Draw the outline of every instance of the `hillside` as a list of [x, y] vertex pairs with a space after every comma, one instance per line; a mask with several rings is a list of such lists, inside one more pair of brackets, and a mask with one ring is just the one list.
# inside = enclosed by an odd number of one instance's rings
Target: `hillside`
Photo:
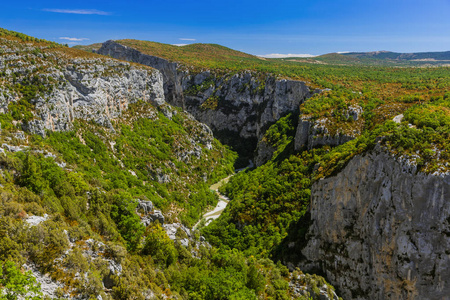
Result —
[[[26, 294], [6, 284], [22, 277], [21, 285], [52, 298], [87, 299], [329, 299], [389, 299], [444, 298], [450, 290], [447, 250], [450, 212], [447, 199], [450, 194], [450, 79], [448, 67], [421, 68], [359, 65], [361, 59], [332, 54], [323, 58], [328, 64], [288, 60], [265, 60], [218, 45], [196, 44], [182, 47], [135, 40], [109, 41], [82, 51], [2, 29], [0, 33], [0, 146], [0, 217], [0, 286], [5, 293]], [[221, 179], [233, 175], [219, 190], [231, 199], [221, 216], [205, 227], [201, 216], [216, 205], [219, 198], [209, 187]], [[257, 166], [234, 174], [235, 166], [247, 165], [252, 158]], [[198, 230], [191, 227], [199, 221]], [[34, 277], [42, 286], [35, 286]]]
[[294, 57], [277, 59], [277, 60], [293, 62], [307, 63], [320, 64], [344, 65], [348, 65], [363, 64], [363, 63], [360, 59], [351, 57], [347, 57], [337, 53], [332, 53], [328, 54], [317, 56], [310, 58]]
[[72, 48], [81, 50], [90, 52], [94, 52], [100, 48], [102, 44], [100, 43], [95, 43], [97, 44], [85, 45], [77, 45], [72, 47]]
[[343, 53], [344, 56], [359, 58], [371, 58], [385, 60], [413, 61], [425, 60], [432, 61], [439, 61], [446, 62], [450, 61], [450, 51], [442, 52], [429, 52], [407, 53], [399, 53], [387, 51], [375, 51], [373, 52], [353, 52]]
[[[191, 78], [196, 82], [179, 86], [178, 97], [188, 104], [189, 99], [196, 99], [197, 104], [185, 105], [188, 110], [196, 111], [200, 106], [204, 111], [197, 117], [205, 123], [212, 122], [228, 111], [227, 121], [234, 115], [253, 117], [244, 113], [237, 99], [259, 99], [253, 90], [262, 85], [260, 97], [271, 100], [265, 96], [272, 88], [266, 79], [260, 79], [263, 71], [276, 70], [280, 86], [294, 79], [305, 79], [310, 93], [314, 84], [330, 90], [318, 90], [297, 103], [299, 109], [283, 115], [258, 135], [256, 156], [259, 167], [254, 170], [236, 175], [221, 189], [232, 200], [221, 216], [202, 231], [215, 246], [235, 248], [248, 255], [280, 259], [292, 268], [298, 266], [310, 271], [323, 273], [335, 283], [342, 294], [349, 298], [383, 299], [386, 295], [396, 295], [401, 298], [411, 294], [424, 295], [431, 293], [439, 297], [446, 293], [427, 281], [427, 268], [424, 264], [415, 274], [417, 285], [408, 281], [407, 265], [399, 263], [385, 268], [371, 268], [373, 261], [368, 261], [364, 255], [374, 256], [376, 235], [370, 235], [363, 229], [356, 231], [355, 244], [362, 250], [349, 257], [350, 249], [341, 256], [342, 266], [331, 263], [338, 250], [331, 244], [341, 245], [333, 236], [341, 236], [344, 241], [355, 232], [352, 227], [327, 226], [327, 222], [355, 224], [353, 219], [345, 219], [346, 209], [340, 217], [325, 209], [312, 210], [311, 201], [326, 207], [344, 205], [351, 195], [345, 192], [347, 185], [339, 179], [349, 175], [343, 168], [368, 155], [388, 155], [409, 174], [409, 182], [415, 182], [414, 188], [422, 192], [425, 188], [416, 177], [431, 176], [437, 183], [435, 193], [448, 194], [448, 176], [449, 168], [447, 150], [449, 140], [447, 119], [450, 79], [447, 68], [420, 68], [310, 64], [287, 60], [263, 61], [253, 66], [244, 61], [237, 69], [223, 62], [220, 71], [186, 71], [184, 64], [172, 65], [171, 73], [182, 78]], [[385, 241], [381, 249], [392, 249], [375, 258], [377, 266], [421, 254], [421, 250], [390, 248], [393, 243], [401, 243], [408, 233], [402, 230]], [[121, 47], [120, 43], [108, 42], [98, 51], [133, 61], [139, 56], [139, 62], [165, 70], [159, 63], [154, 65], [151, 57]], [[334, 185], [336, 198], [322, 201], [319, 181], [323, 178], [330, 178], [328, 182]], [[423, 218], [415, 223], [411, 222], [417, 212], [413, 207], [402, 219], [410, 226], [425, 228], [434, 222]], [[447, 270], [436, 265], [440, 277], [432, 277], [445, 286]], [[396, 170], [387, 170], [394, 162], [384, 159], [387, 176], [395, 182]], [[230, 82], [238, 87], [231, 95], [223, 92], [223, 82]], [[387, 191], [382, 200], [390, 207], [395, 207], [395, 199]], [[355, 268], [368, 268], [368, 277], [351, 272]], [[408, 198], [403, 189], [397, 195], [404, 201], [417, 202], [416, 198]], [[329, 232], [325, 241], [314, 226], [320, 226]], [[422, 202], [431, 203], [435, 196], [419, 194]], [[376, 222], [391, 222], [388, 215], [380, 213]], [[445, 227], [448, 210], [444, 210], [438, 220]], [[434, 230], [430, 235], [446, 239], [444, 231]], [[338, 54], [324, 57], [330, 61], [342, 59]], [[374, 284], [373, 278], [384, 276], [386, 280]], [[362, 193], [363, 186], [356, 185], [354, 193]], [[431, 214], [432, 207], [426, 207], [427, 214]], [[436, 248], [435, 256], [444, 251]], [[390, 276], [400, 272], [401, 278]], [[405, 282], [409, 282], [407, 290], [403, 289]], [[345, 61], [355, 60], [344, 56]], [[358, 180], [365, 182], [362, 174]], [[348, 283], [347, 278], [352, 278], [352, 284]], [[265, 112], [265, 106], [257, 108]], [[200, 119], [208, 114], [212, 117]], [[293, 98], [300, 99], [299, 93]], [[359, 260], [353, 259], [358, 254]]]
[[160, 57], [172, 61], [176, 61], [184, 64], [188, 66], [192, 66], [212, 69], [216, 68], [237, 66], [243, 61], [250, 63], [254, 63], [260, 60], [258, 57], [215, 44], [190, 44], [183, 47], [148, 41], [130, 40], [124, 39], [126, 40], [118, 40], [117, 42], [126, 46], [136, 49], [145, 54]]
[[297, 57], [275, 59], [277, 60], [304, 63], [318, 64], [352, 66], [356, 65], [363, 66], [410, 67], [439, 66], [448, 66], [450, 63], [450, 52], [434, 52], [412, 53], [398, 53], [386, 51], [376, 51], [374, 52], [357, 52], [335, 53], [331, 53], [309, 58], [295, 58]]
[[237, 250], [211, 246], [199, 232], [191, 228], [208, 208], [214, 207], [218, 199], [208, 186], [233, 173], [236, 154], [216, 140], [208, 127], [197, 121], [189, 114], [165, 102], [162, 75], [153, 68], [110, 58], [30, 37], [23, 34], [0, 29], [0, 102], [1, 106], [0, 159], [1, 170], [0, 183], [0, 290], [12, 299], [26, 295], [38, 299], [221, 299], [238, 298], [242, 299], [308, 297], [319, 298], [321, 294], [337, 300], [332, 287], [319, 276], [287, 271], [286, 267], [264, 258], [246, 256]]
[[[251, 157], [254, 150], [268, 128], [280, 118], [290, 113], [298, 114], [296, 107], [301, 104], [300, 111], [305, 119], [307, 115], [315, 120], [326, 118], [328, 123], [320, 125], [332, 136], [339, 135], [356, 136], [401, 113], [413, 104], [442, 97], [450, 86], [450, 78], [446, 74], [449, 68], [409, 68], [401, 67], [332, 65], [301, 63], [292, 61], [272, 60], [253, 62], [244, 59], [235, 67], [236, 60], [221, 60], [219, 69], [208, 69], [199, 61], [193, 66], [177, 63], [141, 52], [118, 41], [107, 41], [98, 53], [155, 67], [163, 73], [166, 99], [169, 103], [185, 108], [200, 120], [210, 126], [216, 135], [224, 142], [231, 145], [242, 155]], [[349, 106], [360, 107], [363, 112], [355, 124], [349, 124], [341, 115]], [[240, 145], [247, 145], [247, 149], [236, 148]], [[332, 114], [337, 107], [340, 114]], [[328, 59], [336, 59], [335, 54]], [[150, 42], [142, 41], [144, 45]], [[169, 49], [174, 46], [166, 45]]]

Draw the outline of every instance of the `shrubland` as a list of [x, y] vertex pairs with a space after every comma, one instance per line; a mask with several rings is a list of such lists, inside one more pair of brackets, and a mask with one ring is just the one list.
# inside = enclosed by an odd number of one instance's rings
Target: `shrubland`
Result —
[[[289, 284], [307, 281], [316, 288], [324, 284], [323, 278], [291, 272], [277, 260], [283, 252], [282, 243], [293, 236], [302, 243], [308, 226], [308, 208], [312, 184], [321, 178], [337, 174], [353, 156], [361, 155], [379, 145], [400, 159], [406, 160], [420, 172], [442, 174], [449, 171], [449, 114], [450, 104], [448, 68], [425, 68], [312, 64], [295, 61], [265, 60], [217, 45], [195, 45], [178, 47], [154, 43], [126, 40], [120, 42], [144, 52], [181, 62], [184, 67], [197, 71], [212, 69], [224, 74], [248, 70], [264, 75], [269, 73], [281, 78], [304, 80], [312, 87], [324, 90], [302, 104], [297, 112], [280, 119], [267, 130], [263, 140], [276, 149], [271, 160], [260, 167], [238, 173], [220, 190], [232, 199], [222, 216], [200, 231], [193, 231], [187, 247], [180, 242], [187, 237], [185, 231], [177, 230], [177, 239], [171, 239], [158, 221], [146, 226], [141, 221], [142, 214], [136, 209], [141, 201], [150, 201], [165, 215], [167, 223], [181, 223], [191, 228], [207, 209], [216, 205], [218, 199], [208, 186], [233, 173], [236, 154], [215, 139], [208, 139], [201, 125], [179, 109], [168, 107], [157, 108], [141, 100], [131, 105], [107, 129], [89, 120], [76, 119], [69, 130], [62, 132], [46, 132], [45, 137], [23, 133], [21, 125], [34, 119], [34, 99], [63, 84], [63, 80], [49, 76], [39, 76], [41, 68], [22, 74], [7, 71], [14, 66], [4, 65], [0, 71], [1, 88], [15, 95], [14, 101], [9, 101], [0, 115], [1, 143], [19, 147], [19, 151], [5, 151], [0, 156], [0, 259], [1, 263], [0, 284], [6, 293], [26, 294], [28, 287], [39, 299], [39, 288], [24, 267], [31, 267], [36, 274], [46, 274], [59, 284], [58, 296], [111, 299], [179, 298], [186, 299], [288, 299], [293, 296]], [[105, 59], [100, 56], [1, 29], [2, 56], [14, 45], [14, 54], [29, 64], [53, 65], [59, 56], [89, 58], [96, 62]], [[296, 151], [293, 143], [299, 115], [314, 120], [325, 119], [329, 135], [352, 132], [354, 139], [338, 146], [324, 146]], [[357, 105], [363, 109], [359, 121], [348, 116], [348, 108]], [[211, 99], [202, 109], [215, 109], [217, 99]], [[9, 280], [17, 277], [20, 283], [8, 288]], [[31, 217], [41, 217], [39, 224], [29, 224]], [[400, 114], [404, 117], [397, 123], [391, 120]], [[101, 77], [119, 71], [107, 70]], [[172, 117], [168, 119], [165, 109], [172, 111]]]
[[[248, 255], [281, 259], [286, 248], [285, 240], [295, 241], [300, 244], [305, 241], [305, 234], [309, 226], [308, 211], [312, 184], [317, 180], [338, 174], [351, 158], [372, 150], [378, 145], [418, 172], [437, 174], [448, 174], [450, 165], [449, 161], [450, 129], [448, 125], [449, 94], [444, 86], [437, 87], [408, 95], [387, 97], [375, 90], [368, 89], [361, 93], [357, 93], [342, 87], [316, 95], [300, 106], [299, 110], [300, 118], [308, 120], [326, 120], [327, 133], [331, 136], [349, 132], [354, 133], [354, 139], [338, 146], [327, 145], [308, 149], [294, 150], [295, 125], [295, 120], [287, 121], [289, 116], [281, 119], [267, 130], [263, 139], [276, 148], [271, 160], [261, 167], [237, 174], [222, 188], [222, 192], [232, 199], [229, 206], [219, 219], [202, 231], [214, 245], [239, 249]], [[359, 105], [363, 111], [358, 122], [345, 113], [351, 105]], [[431, 68], [425, 70], [417, 69], [418, 72], [442, 74], [447, 68]], [[398, 73], [403, 72], [405, 86], [408, 80], [407, 72], [399, 68]], [[395, 116], [401, 117], [397, 123], [392, 120]], [[450, 78], [444, 75], [441, 81], [446, 81]], [[386, 68], [387, 73], [392, 71]]]
[[[191, 232], [187, 246], [181, 242], [188, 237], [182, 229], [177, 231], [175, 241], [167, 235], [165, 227], [156, 220], [146, 227], [141, 220], [145, 213], [138, 209], [139, 202], [150, 202], [165, 215], [165, 222], [192, 227], [206, 210], [217, 204], [217, 195], [209, 190], [209, 186], [232, 173], [236, 154], [211, 136], [202, 125], [180, 110], [167, 105], [157, 108], [149, 103], [141, 101], [129, 105], [112, 123], [110, 128], [103, 127], [92, 120], [76, 119], [66, 131], [47, 131], [42, 136], [22, 131], [24, 125], [36, 118], [35, 99], [52, 92], [55, 86], [63, 87], [65, 79], [42, 76], [41, 71], [49, 72], [66, 58], [83, 58], [92, 64], [102, 62], [103, 57], [2, 29], [0, 39], [3, 51], [0, 55], [14, 55], [13, 63], [1, 65], [0, 84], [7, 100], [0, 115], [2, 152], [0, 156], [0, 286], [2, 299], [43, 299], [41, 289], [35, 278], [41, 281], [47, 276], [56, 286], [52, 294], [53, 298], [107, 299], [147, 299], [151, 298], [204, 299], [290, 299], [290, 274], [286, 267], [266, 258], [247, 256], [241, 250], [212, 246], [195, 230]], [[24, 73], [10, 71], [18, 61], [26, 65], [39, 66]], [[123, 70], [108, 70], [100, 76], [126, 71], [126, 64]]]

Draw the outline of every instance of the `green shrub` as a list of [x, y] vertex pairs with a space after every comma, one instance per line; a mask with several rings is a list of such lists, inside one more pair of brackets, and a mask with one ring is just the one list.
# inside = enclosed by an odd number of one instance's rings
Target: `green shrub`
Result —
[[0, 287], [3, 292], [1, 296], [0, 294], [0, 299], [11, 300], [20, 299], [35, 300], [42, 299], [42, 293], [40, 288], [40, 284], [35, 279], [30, 271], [24, 273], [11, 261], [6, 261], [1, 264], [0, 271]]

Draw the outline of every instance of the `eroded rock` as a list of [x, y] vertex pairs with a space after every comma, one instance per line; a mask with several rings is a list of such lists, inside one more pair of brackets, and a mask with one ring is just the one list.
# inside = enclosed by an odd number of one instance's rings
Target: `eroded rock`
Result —
[[418, 173], [412, 168], [407, 167], [378, 145], [373, 151], [353, 158], [342, 171], [335, 176], [320, 180], [313, 185], [311, 192], [311, 225], [306, 237], [308, 242], [299, 254], [302, 258], [299, 267], [304, 271], [319, 270], [325, 273], [327, 280], [339, 290], [344, 299], [447, 299], [450, 294], [450, 200], [450, 175], [430, 175]]
[[224, 143], [232, 146], [239, 152], [245, 156], [252, 157], [258, 142], [263, 136], [265, 131], [280, 118], [292, 112], [296, 112], [300, 104], [319, 90], [311, 91], [304, 82], [284, 79], [279, 80], [269, 75], [261, 78], [260, 74], [254, 72], [246, 71], [235, 74], [216, 75], [211, 71], [207, 70], [197, 74], [188, 72], [182, 65], [155, 56], [147, 55], [114, 41], [108, 41], [103, 44], [98, 53], [125, 60], [136, 62], [156, 68], [163, 74], [165, 96], [168, 103], [181, 107], [194, 115], [197, 120], [208, 125], [219, 139]]

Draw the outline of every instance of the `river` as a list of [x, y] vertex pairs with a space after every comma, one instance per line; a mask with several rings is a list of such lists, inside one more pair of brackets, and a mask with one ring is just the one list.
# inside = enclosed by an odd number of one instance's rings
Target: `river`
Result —
[[195, 224], [193, 228], [195, 229], [200, 223], [202, 219], [206, 220], [205, 226], [208, 226], [211, 222], [219, 217], [225, 209], [228, 204], [230, 200], [227, 196], [224, 195], [219, 192], [219, 188], [224, 184], [228, 182], [231, 177], [240, 172], [248, 168], [253, 168], [254, 164], [250, 159], [248, 167], [243, 168], [235, 170], [235, 174], [229, 176], [210, 186], [210, 189], [214, 191], [218, 194], [219, 200], [215, 208], [205, 213], [200, 221]]

